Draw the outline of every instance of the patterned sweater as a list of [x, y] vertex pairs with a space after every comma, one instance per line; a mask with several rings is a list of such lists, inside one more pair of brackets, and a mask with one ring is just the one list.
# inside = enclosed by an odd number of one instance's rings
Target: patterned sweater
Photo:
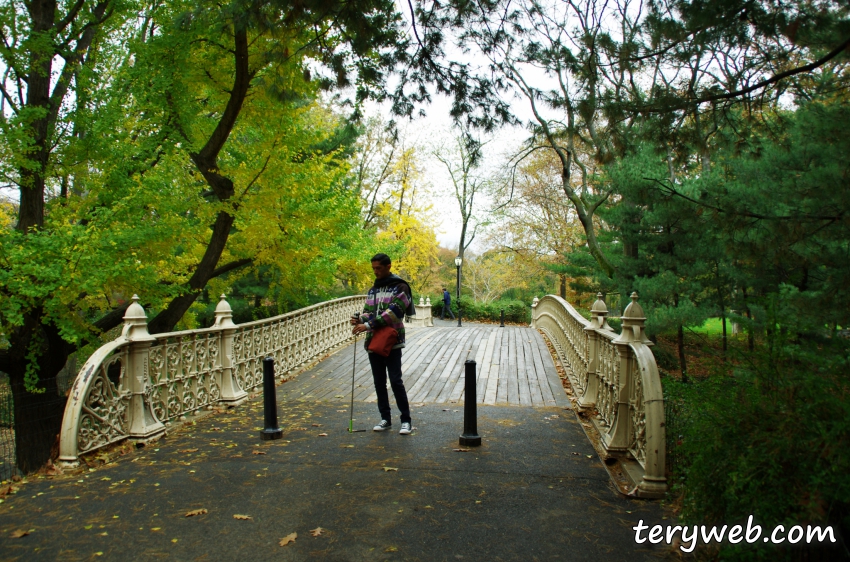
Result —
[[373, 330], [386, 326], [390, 326], [398, 332], [398, 342], [392, 349], [405, 348], [405, 332], [404, 323], [405, 313], [412, 308], [411, 290], [408, 284], [399, 277], [392, 275], [389, 279], [378, 282], [368, 291], [363, 313], [360, 315], [360, 319], [369, 329], [364, 345], [367, 349], [373, 334]]

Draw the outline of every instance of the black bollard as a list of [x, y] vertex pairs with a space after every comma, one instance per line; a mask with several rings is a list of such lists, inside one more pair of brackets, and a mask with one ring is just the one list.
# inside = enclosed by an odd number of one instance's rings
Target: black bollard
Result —
[[459, 437], [459, 444], [462, 446], [472, 447], [481, 445], [481, 438], [478, 434], [477, 429], [477, 425], [476, 362], [468, 359], [465, 363], [464, 433]]
[[274, 370], [274, 359], [270, 357], [263, 358], [263, 382], [264, 404], [264, 422], [265, 428], [260, 433], [262, 440], [272, 440], [282, 438], [282, 430], [278, 427]]
[[504, 309], [501, 309], [501, 318], [500, 327], [505, 327], [504, 320]]

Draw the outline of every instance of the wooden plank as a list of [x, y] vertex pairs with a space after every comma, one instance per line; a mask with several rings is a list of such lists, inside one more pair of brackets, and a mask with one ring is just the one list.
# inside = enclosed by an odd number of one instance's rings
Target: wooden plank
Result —
[[508, 391], [505, 402], [509, 404], [519, 404], [519, 385], [517, 381], [516, 370], [516, 328], [510, 326], [508, 336], [508, 363], [504, 373], [507, 377], [507, 389]]
[[431, 377], [440, 365], [450, 357], [452, 351], [458, 343], [453, 337], [446, 337], [439, 341], [440, 345], [433, 359], [427, 366], [417, 381], [409, 394], [409, 398], [416, 402], [424, 402], [425, 397], [433, 384]]
[[413, 397], [416, 389], [421, 387], [420, 380], [432, 362], [439, 362], [441, 358], [438, 356], [445, 342], [445, 335], [450, 329], [441, 328], [442, 334], [438, 334], [427, 346], [423, 346], [420, 354], [418, 354], [409, 370], [405, 372], [406, 379], [405, 384], [408, 394], [409, 401], [413, 402]]
[[[526, 328], [522, 331], [523, 337], [524, 365], [529, 386], [531, 401], [533, 406], [545, 406], [546, 404], [543, 395], [543, 391], [541, 387], [541, 382], [538, 377], [537, 371], [534, 360], [533, 349], [535, 346], [534, 340], [535, 332], [530, 329]], [[543, 386], [548, 387], [548, 382], [544, 378]]]
[[[465, 358], [459, 364], [457, 375], [458, 377], [456, 382], [448, 395], [448, 401], [458, 401], [463, 397], [465, 386]], [[474, 341], [468, 348], [470, 351], [466, 354], [467, 359], [475, 354], [474, 357], [479, 357], [483, 355], [483, 346], [481, 346], [481, 342], [490, 329], [486, 328], [479, 328]], [[480, 372], [479, 370], [481, 367], [480, 360], [476, 360], [476, 380]], [[446, 401], [442, 393], [437, 401], [442, 402]]]
[[433, 402], [447, 382], [456, 366], [458, 359], [463, 351], [467, 341], [472, 334], [471, 330], [467, 328], [457, 329], [462, 335], [454, 341], [454, 345], [444, 367], [433, 371], [429, 378], [428, 384], [425, 385], [421, 393], [422, 399], [417, 401], [429, 402]]
[[509, 351], [510, 327], [506, 327], [500, 340], [499, 347], [500, 361], [497, 373], [498, 382], [497, 387], [496, 403], [508, 403], [508, 378]]
[[471, 356], [474, 351], [472, 347], [481, 330], [476, 327], [471, 328], [465, 328], [468, 332], [458, 347], [456, 355], [452, 366], [447, 366], [441, 374], [435, 386], [429, 394], [427, 400], [431, 402], [440, 403], [449, 402], [451, 394], [458, 383], [463, 379], [466, 359]]
[[[557, 405], [568, 406], [570, 402], [566, 395], [556, 369], [553, 358], [544, 339], [541, 335], [538, 345], [540, 352], [545, 374], [553, 393]], [[569, 368], [566, 364], [564, 368]]]
[[549, 380], [546, 375], [540, 351], [540, 343], [542, 339], [539, 333], [532, 331], [534, 337], [531, 346], [531, 353], [533, 360], [536, 375], [542, 395], [544, 405], [553, 407], [556, 403], [553, 392], [558, 390], [551, 388]]
[[501, 340], [505, 332], [504, 327], [496, 332], [493, 341], [492, 355], [490, 360], [490, 364], [488, 372], [488, 377], [487, 386], [484, 399], [484, 404], [495, 404], [496, 402], [499, 379], [499, 366], [501, 347]]
[[525, 357], [526, 328], [515, 328], [516, 346], [517, 376], [519, 404], [528, 406], [532, 405], [530, 384]]
[[496, 329], [489, 331], [486, 344], [481, 346], [484, 351], [482, 355], [481, 365], [477, 382], [477, 390], [478, 394], [477, 403], [484, 403], [485, 399], [488, 382], [492, 365], [493, 350], [497, 334]]

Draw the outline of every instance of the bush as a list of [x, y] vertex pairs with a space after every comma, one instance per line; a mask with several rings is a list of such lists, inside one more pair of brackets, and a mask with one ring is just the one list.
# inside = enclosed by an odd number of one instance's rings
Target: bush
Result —
[[[832, 525], [837, 539], [850, 536], [850, 406], [845, 378], [847, 354], [823, 348], [844, 345], [833, 341], [807, 351], [791, 345], [769, 358], [766, 352], [750, 354], [731, 377], [721, 373], [687, 384], [667, 378], [664, 382], [668, 413], [675, 406], [675, 419], [668, 419], [669, 443], [676, 448], [667, 453], [677, 460], [671, 480], [676, 495], [682, 496], [682, 517], [684, 524], [738, 525], [751, 514], [764, 529], [781, 523], [787, 531], [792, 525]], [[767, 545], [724, 545], [719, 559], [766, 560], [799, 558], [804, 551]], [[820, 554], [827, 557], [840, 554], [841, 545], [805, 546], [808, 555]]]
[[[461, 304], [463, 311], [462, 318], [470, 321], [483, 320], [496, 322], [500, 321], [501, 310], [505, 310], [505, 322], [529, 324], [531, 320], [531, 305], [520, 300], [500, 300], [489, 303], [477, 303], [467, 297], [461, 297]], [[439, 316], [442, 310], [442, 302], [438, 301], [435, 305], [432, 300], [432, 313], [435, 317]], [[458, 306], [456, 300], [450, 305], [456, 317], [458, 314]]]

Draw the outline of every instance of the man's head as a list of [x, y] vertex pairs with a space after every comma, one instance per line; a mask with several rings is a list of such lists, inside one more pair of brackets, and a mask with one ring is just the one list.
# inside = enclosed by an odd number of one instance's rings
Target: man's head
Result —
[[442, 289], [443, 292], [446, 292], [446, 288], [444, 286]]
[[371, 258], [371, 265], [376, 278], [377, 279], [382, 279], [388, 277], [391, 273], [391, 259], [386, 254], [380, 253]]

